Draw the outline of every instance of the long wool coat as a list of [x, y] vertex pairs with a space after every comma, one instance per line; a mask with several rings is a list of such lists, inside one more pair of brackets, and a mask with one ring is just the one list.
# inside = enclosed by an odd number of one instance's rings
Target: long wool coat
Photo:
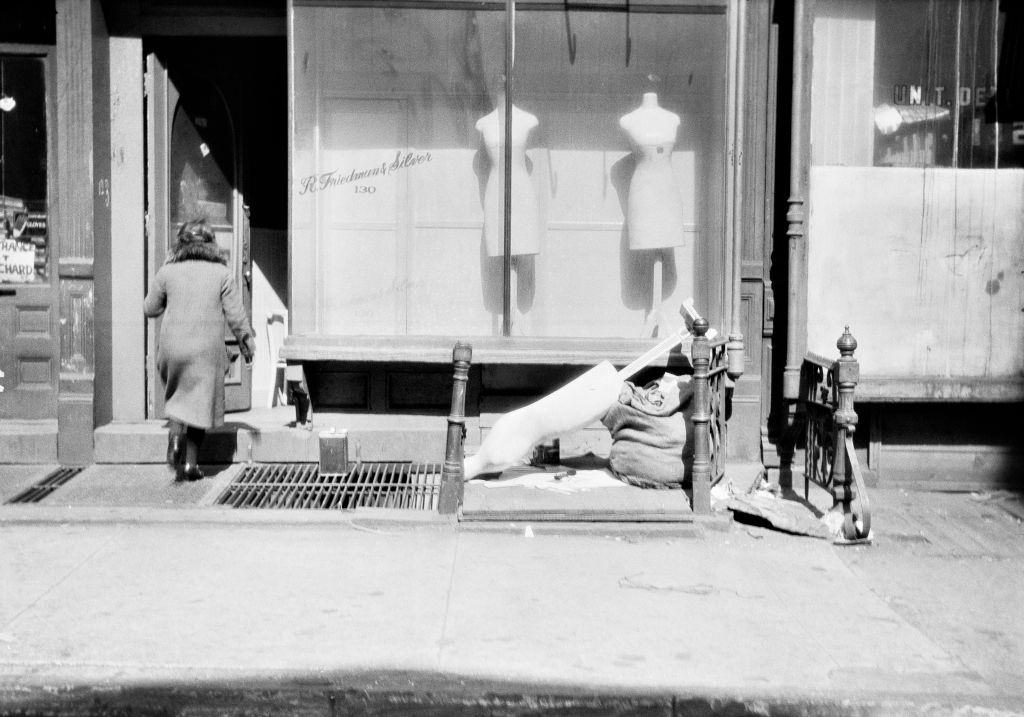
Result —
[[152, 318], [162, 315], [157, 356], [157, 367], [165, 386], [165, 416], [195, 427], [208, 429], [224, 423], [224, 382], [228, 359], [224, 339], [224, 321], [241, 343], [246, 333], [252, 335], [252, 330], [230, 270], [211, 255], [207, 258], [173, 261], [160, 268], [145, 299], [145, 316]]

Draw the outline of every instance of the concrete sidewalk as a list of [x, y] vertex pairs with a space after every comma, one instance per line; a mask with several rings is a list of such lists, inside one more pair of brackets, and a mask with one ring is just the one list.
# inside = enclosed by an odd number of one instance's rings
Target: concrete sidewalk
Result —
[[[875, 714], [1024, 714], [1024, 526], [1008, 508], [1015, 497], [875, 491], [875, 544], [848, 548], [741, 523], [663, 525], [455, 524], [434, 516], [385, 512], [233, 511], [212, 506], [0, 506], [0, 712], [49, 708], [74, 712], [101, 705], [183, 711], [219, 700], [235, 708], [249, 702], [291, 713], [326, 713], [327, 706], [366, 714], [407, 714], [393, 696], [448, 705], [434, 714], [490, 714], [504, 694], [503, 714], [539, 713], [527, 695], [563, 699], [580, 714], [782, 713]], [[597, 706], [595, 694], [613, 701], [620, 711]], [[507, 708], [525, 699], [534, 711]]]

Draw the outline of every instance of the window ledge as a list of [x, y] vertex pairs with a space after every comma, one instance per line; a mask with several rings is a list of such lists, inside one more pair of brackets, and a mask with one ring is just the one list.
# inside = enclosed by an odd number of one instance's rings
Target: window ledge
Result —
[[998, 378], [976, 377], [894, 376], [863, 376], [855, 388], [854, 399], [856, 403], [967, 402], [1014, 402], [1024, 400], [1024, 377], [1012, 376]]
[[[496, 337], [393, 336], [291, 335], [285, 338], [280, 357], [288, 361], [379, 361], [451, 364], [452, 352], [457, 340], [470, 344], [473, 349], [472, 363], [477, 364], [513, 364], [592, 365], [606, 359], [615, 365], [625, 365], [658, 343], [658, 339]], [[679, 348], [653, 362], [652, 366], [667, 366], [671, 357], [674, 363], [680, 359]], [[690, 340], [684, 342], [683, 349], [688, 353]]]

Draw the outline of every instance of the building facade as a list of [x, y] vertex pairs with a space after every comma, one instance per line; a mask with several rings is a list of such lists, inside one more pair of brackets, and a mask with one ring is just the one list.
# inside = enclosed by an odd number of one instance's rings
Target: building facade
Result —
[[[274, 383], [273, 331], [287, 325], [286, 354], [303, 365], [316, 413], [356, 433], [392, 425], [389, 459], [436, 451], [449, 398], [451, 348], [458, 339], [475, 345], [469, 409], [477, 439], [495, 417], [605, 358], [622, 365], [683, 324], [678, 307], [689, 298], [744, 363], [730, 394], [729, 458], [777, 466], [805, 351], [831, 355], [846, 324], [859, 341], [858, 442], [879, 480], [1004, 481], [1016, 447], [1006, 419], [1024, 400], [1024, 133], [1021, 11], [989, 0], [656, 0], [622, 3], [301, 0], [180, 4], [158, 0], [59, 0], [49, 6], [25, 3], [0, 46], [5, 254], [0, 283], [0, 440], [7, 462], [94, 462], [98, 437], [124, 426], [159, 425], [162, 391], [154, 372], [155, 332], [141, 317], [141, 298], [180, 221], [205, 216], [230, 255], [265, 349], [251, 370], [233, 354], [228, 401], [237, 412], [266, 404]], [[597, 430], [572, 439], [580, 450], [601, 448]], [[683, 370], [671, 357], [651, 372]]]

